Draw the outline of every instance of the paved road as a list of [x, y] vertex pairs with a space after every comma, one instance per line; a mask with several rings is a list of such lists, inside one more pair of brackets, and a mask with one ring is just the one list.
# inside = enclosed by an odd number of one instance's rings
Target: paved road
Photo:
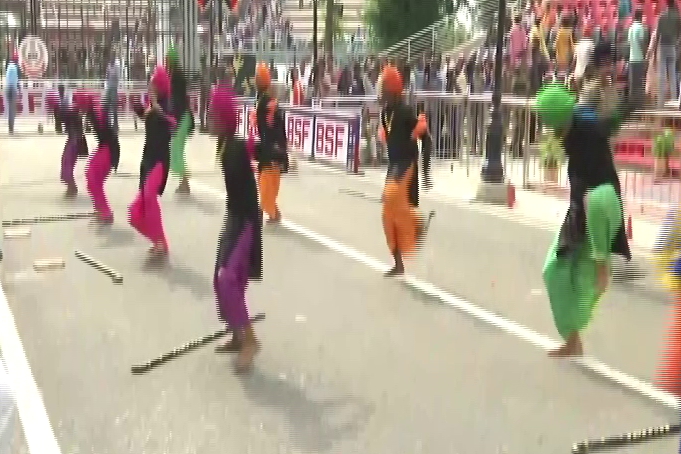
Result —
[[[125, 223], [125, 208], [134, 196], [138, 163], [142, 137], [123, 137], [120, 174], [107, 185], [117, 217], [114, 227], [100, 231], [85, 220], [33, 226], [29, 238], [5, 240], [4, 284], [11, 309], [62, 453], [323, 453], [340, 452], [373, 454], [396, 453], [525, 454], [568, 453], [573, 442], [676, 421], [677, 413], [571, 363], [549, 360], [541, 349], [394, 280], [385, 280], [377, 270], [320, 243], [320, 234], [384, 262], [388, 260], [380, 224], [379, 179], [334, 173], [306, 164], [282, 182], [281, 207], [285, 218], [319, 235], [308, 238], [284, 226], [265, 229], [265, 280], [248, 290], [252, 313], [267, 312], [267, 319], [256, 326], [264, 346], [253, 375], [241, 378], [233, 375], [230, 357], [217, 355], [209, 345], [141, 377], [131, 375], [128, 368], [218, 328], [211, 285], [215, 245], [224, 205], [220, 177], [212, 174], [214, 144], [206, 136], [191, 139], [189, 161], [196, 174], [196, 190], [187, 201], [174, 196], [172, 179], [162, 203], [172, 254], [168, 266], [158, 269], [145, 262], [146, 245]], [[488, 215], [466, 207], [426, 198], [423, 207], [438, 210], [425, 249], [410, 267], [412, 274], [464, 299], [547, 336], [556, 337], [539, 273], [552, 232]], [[646, 381], [653, 377], [669, 305], [649, 276], [633, 283], [616, 284], [602, 303], [585, 341], [590, 353], [611, 366]], [[3, 220], [89, 210], [87, 196], [66, 202], [57, 179], [61, 140], [44, 137], [0, 140], [0, 203]], [[72, 256], [78, 248], [124, 274], [124, 285], [118, 286]], [[675, 452], [679, 443], [672, 438], [620, 451], [624, 453]], [[63, 256], [66, 269], [38, 274], [31, 272], [33, 260]], [[648, 265], [642, 257], [637, 265], [647, 271]]]

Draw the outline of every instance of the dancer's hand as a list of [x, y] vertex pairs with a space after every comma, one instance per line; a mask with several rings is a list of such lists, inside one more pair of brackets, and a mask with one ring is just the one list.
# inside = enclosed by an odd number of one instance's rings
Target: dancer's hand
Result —
[[608, 264], [605, 262], [596, 262], [596, 291], [598, 296], [600, 296], [604, 293], [608, 286], [610, 277], [610, 272]]

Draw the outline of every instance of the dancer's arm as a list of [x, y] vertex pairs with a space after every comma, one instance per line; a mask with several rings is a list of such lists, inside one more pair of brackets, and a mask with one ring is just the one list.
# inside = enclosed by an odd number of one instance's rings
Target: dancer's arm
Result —
[[133, 110], [136, 115], [141, 119], [145, 119], [146, 115], [146, 110], [142, 105], [142, 104], [138, 102], [134, 102], [133, 106]]

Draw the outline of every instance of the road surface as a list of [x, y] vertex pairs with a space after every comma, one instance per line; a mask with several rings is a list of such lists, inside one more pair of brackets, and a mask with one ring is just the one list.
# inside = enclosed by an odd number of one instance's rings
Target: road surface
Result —
[[[424, 198], [423, 207], [437, 212], [422, 253], [409, 267], [409, 273], [451, 295], [452, 305], [400, 280], [384, 279], [378, 268], [389, 261], [380, 222], [380, 178], [349, 175], [306, 163], [283, 180], [280, 205], [287, 224], [264, 229], [264, 281], [250, 286], [248, 297], [251, 313], [266, 312], [267, 319], [255, 325], [263, 346], [252, 375], [240, 378], [233, 373], [231, 357], [214, 353], [212, 344], [140, 376], [132, 376], [129, 368], [220, 328], [216, 316], [211, 283], [217, 237], [224, 209], [222, 182], [213, 165], [214, 142], [204, 135], [190, 139], [188, 160], [195, 173], [193, 194], [184, 199], [173, 194], [177, 181], [171, 178], [161, 204], [171, 251], [169, 264], [160, 268], [145, 261], [148, 244], [126, 224], [126, 207], [135, 195], [143, 136], [122, 136], [120, 174], [109, 179], [107, 190], [117, 217], [114, 226], [100, 230], [84, 219], [31, 226], [29, 236], [4, 240], [3, 282], [24, 350], [62, 453], [333, 453], [568, 454], [573, 443], [677, 421], [678, 412], [571, 362], [549, 359], [543, 349], [490, 323], [490, 316], [465, 313], [461, 306], [481, 308], [551, 338], [557, 338], [539, 273], [553, 232], [484, 213], [443, 199]], [[632, 282], [613, 284], [584, 339], [588, 353], [617, 370], [649, 383], [654, 377], [670, 305], [649, 275]], [[72, 201], [63, 200], [58, 170], [63, 137], [0, 138], [0, 204], [3, 220], [89, 211], [81, 162], [77, 169], [82, 194]], [[74, 258], [74, 250], [83, 251], [124, 275], [121, 286]], [[613, 452], [642, 454], [676, 452], [678, 441], [673, 437]], [[36, 259], [64, 258], [65, 269], [36, 273], [31, 268]], [[25, 438], [19, 435], [14, 452], [27, 452]], [[636, 266], [649, 272], [647, 260], [641, 255]]]

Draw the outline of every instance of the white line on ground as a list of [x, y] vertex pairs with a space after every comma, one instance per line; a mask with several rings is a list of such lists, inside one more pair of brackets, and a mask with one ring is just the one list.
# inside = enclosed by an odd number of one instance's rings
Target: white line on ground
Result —
[[31, 454], [62, 454], [55, 436], [41, 394], [33, 376], [10, 308], [3, 288], [0, 285], [0, 347], [5, 365], [12, 382], [12, 388], [16, 399], [25, 439]]
[[[444, 303], [498, 328], [507, 333], [522, 339], [544, 350], [549, 350], [559, 346], [559, 342], [515, 322], [504, 318], [463, 299], [450, 294], [430, 283], [422, 281], [410, 275], [405, 275], [402, 280], [411, 287], [419, 292], [440, 300]], [[661, 404], [671, 408], [677, 409], [681, 408], [681, 403], [672, 395], [656, 388], [651, 384], [617, 370], [592, 357], [572, 358], [570, 361], [607, 379]], [[289, 230], [314, 241], [346, 257], [363, 264], [376, 271], [383, 272], [389, 270], [390, 266], [357, 250], [311, 230], [287, 220], [282, 220], [282, 226]], [[191, 188], [220, 199], [225, 199], [225, 192], [212, 187], [194, 179], [191, 183]]]
[[[429, 191], [425, 191], [419, 196], [424, 199], [467, 210], [477, 213], [496, 217], [522, 225], [547, 231], [555, 232], [564, 218], [566, 209], [559, 209], [554, 220], [550, 221], [546, 219], [524, 213], [517, 209], [510, 209], [504, 206], [472, 202], [470, 198], [455, 197], [449, 192], [436, 186]], [[342, 176], [352, 176], [352, 174], [317, 163], [308, 161], [301, 161], [301, 167], [308, 167], [315, 170]], [[382, 188], [384, 180], [384, 175], [367, 171], [360, 181], [367, 183], [377, 188]], [[651, 250], [635, 242], [630, 242], [630, 246], [636, 255], [649, 259], [654, 258]], [[378, 191], [378, 195], [366, 194], [372, 197], [381, 197]]]

